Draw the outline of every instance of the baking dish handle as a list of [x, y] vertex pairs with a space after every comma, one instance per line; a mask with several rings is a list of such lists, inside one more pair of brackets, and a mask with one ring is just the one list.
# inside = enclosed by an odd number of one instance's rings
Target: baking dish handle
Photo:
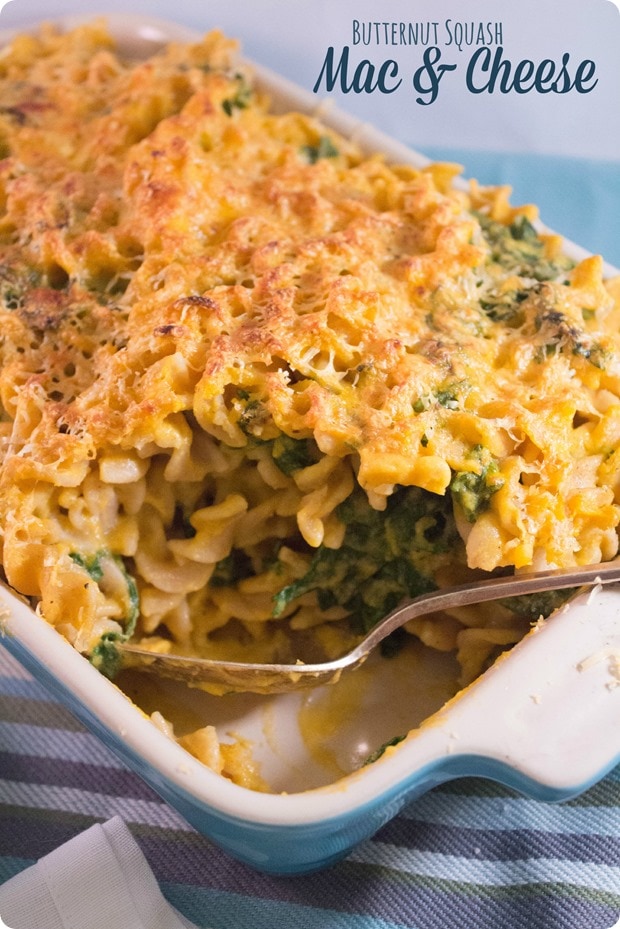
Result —
[[466, 691], [451, 701], [418, 731], [417, 738], [437, 781], [468, 775], [492, 777], [527, 794], [546, 800], [562, 800], [580, 793], [606, 774], [620, 759], [620, 587], [594, 588], [577, 596], [547, 620], [539, 623], [510, 653], [510, 660], [502, 659]]

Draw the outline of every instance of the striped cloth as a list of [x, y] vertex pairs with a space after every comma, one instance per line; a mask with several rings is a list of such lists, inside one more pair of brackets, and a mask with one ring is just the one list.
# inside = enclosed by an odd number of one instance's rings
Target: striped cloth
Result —
[[536, 803], [490, 782], [471, 779], [453, 782], [420, 798], [336, 867], [314, 874], [286, 879], [257, 873], [229, 857], [196, 832], [92, 736], [0, 647], [0, 884], [94, 823], [117, 814], [125, 821], [143, 851], [167, 899], [196, 926], [229, 929], [469, 929], [610, 929], [620, 919], [620, 768], [577, 800], [559, 806]]

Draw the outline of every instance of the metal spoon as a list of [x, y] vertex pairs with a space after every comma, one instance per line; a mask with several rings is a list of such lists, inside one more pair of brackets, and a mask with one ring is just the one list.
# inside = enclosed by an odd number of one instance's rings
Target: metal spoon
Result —
[[415, 617], [456, 607], [546, 591], [609, 584], [620, 581], [620, 560], [608, 563], [495, 578], [441, 589], [404, 602], [386, 616], [349, 652], [335, 659], [317, 663], [298, 662], [290, 664], [237, 662], [154, 652], [129, 643], [119, 644], [124, 666], [129, 666], [161, 676], [179, 679], [196, 686], [205, 685], [222, 692], [239, 691], [266, 694], [293, 691], [335, 682], [344, 670], [359, 666], [377, 645], [391, 633]]

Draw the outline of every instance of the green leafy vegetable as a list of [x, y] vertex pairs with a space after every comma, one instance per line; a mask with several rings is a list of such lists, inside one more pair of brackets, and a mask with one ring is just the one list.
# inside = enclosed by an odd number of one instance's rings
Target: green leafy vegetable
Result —
[[218, 562], [210, 579], [209, 584], [215, 587], [222, 587], [231, 586], [237, 582], [254, 574], [252, 563], [250, 558], [243, 550], [234, 548], [226, 558]]
[[573, 355], [582, 357], [589, 361], [594, 366], [601, 370], [605, 370], [611, 358], [610, 353], [603, 348], [596, 340], [588, 340], [588, 342], [579, 342], [574, 345], [572, 351]]
[[477, 471], [461, 471], [456, 473], [451, 481], [450, 488], [453, 499], [463, 512], [467, 520], [472, 523], [488, 508], [491, 497], [503, 486], [504, 481], [499, 472], [499, 466], [497, 462], [483, 446], [476, 446], [472, 452], [472, 456], [479, 464]]
[[0, 301], [7, 310], [19, 310], [23, 305], [28, 291], [41, 285], [43, 281], [41, 273], [36, 270], [25, 265], [2, 263], [0, 267]]
[[546, 304], [541, 299], [541, 308], [534, 321], [535, 328], [538, 335], [543, 341], [536, 359], [542, 362], [547, 357], [558, 354], [571, 354], [585, 359], [600, 370], [605, 370], [610, 358], [609, 353], [603, 348], [599, 342], [593, 339], [562, 312]]
[[358, 489], [337, 508], [337, 514], [347, 527], [341, 548], [333, 549], [321, 546], [316, 550], [307, 572], [303, 577], [282, 589], [274, 598], [274, 615], [278, 616], [299, 597], [310, 591], [315, 591], [321, 610], [336, 605], [344, 606], [350, 614], [354, 630], [365, 632], [405, 597], [413, 597], [434, 588], [433, 572], [442, 554], [458, 546], [459, 542], [450, 508], [450, 500], [413, 487], [399, 489], [389, 498], [386, 510], [382, 512], [372, 509], [363, 490]]
[[459, 395], [464, 392], [466, 393], [470, 388], [466, 381], [455, 381], [435, 390], [435, 396], [439, 405], [447, 409], [451, 409], [455, 410], [459, 408]]
[[272, 455], [276, 464], [284, 474], [289, 475], [297, 470], [314, 464], [317, 460], [317, 451], [315, 443], [308, 439], [295, 439], [283, 434], [273, 441]]
[[505, 598], [500, 601], [507, 609], [533, 622], [541, 617], [547, 617], [565, 602], [575, 592], [576, 588], [561, 590], [549, 591], [526, 595]]
[[316, 145], [308, 145], [302, 146], [301, 151], [302, 155], [310, 164], [314, 164], [321, 159], [326, 158], [333, 158], [339, 156], [339, 151], [328, 136], [321, 136]]
[[70, 558], [77, 564], [85, 570], [94, 581], [100, 581], [103, 576], [103, 570], [101, 564], [102, 553], [100, 552], [94, 555], [86, 556], [79, 553], [71, 553]]
[[127, 571], [122, 558], [104, 549], [87, 556], [80, 553], [71, 553], [70, 557], [78, 565], [98, 584], [104, 593], [116, 593], [119, 576], [124, 588], [120, 593], [125, 602], [126, 612], [122, 620], [123, 633], [111, 632], [104, 633], [90, 655], [91, 663], [107, 677], [113, 678], [119, 670], [121, 662], [116, 643], [128, 640], [134, 632], [139, 614], [139, 593], [134, 579]]
[[521, 276], [533, 278], [538, 281], [550, 280], [574, 266], [574, 262], [562, 255], [552, 259], [545, 256], [545, 244], [530, 221], [523, 215], [519, 216], [509, 225], [495, 221], [482, 214], [477, 215], [484, 236], [491, 248], [491, 260]]
[[429, 409], [433, 404], [437, 404], [445, 409], [458, 410], [460, 406], [462, 396], [467, 394], [471, 388], [469, 384], [465, 379], [446, 382], [433, 390], [433, 392], [417, 398], [412, 404], [412, 408], [415, 413], [420, 413]]
[[118, 641], [124, 641], [126, 637], [113, 633], [104, 633], [100, 640], [91, 653], [90, 657], [90, 661], [97, 670], [110, 680], [114, 679], [120, 670], [122, 662], [122, 659], [117, 647]]
[[241, 110], [245, 109], [250, 105], [252, 94], [251, 88], [242, 75], [237, 75], [238, 88], [234, 96], [227, 98], [222, 101], [222, 107], [227, 116], [231, 117], [235, 110]]
[[387, 749], [393, 746], [395, 746], [402, 742], [407, 737], [404, 735], [398, 735], [385, 742], [376, 750], [368, 756], [364, 762], [364, 765], [368, 765], [373, 763], [383, 756]]
[[524, 315], [521, 305], [527, 298], [530, 292], [526, 289], [521, 289], [508, 292], [497, 293], [492, 290], [485, 293], [484, 298], [480, 300], [480, 306], [488, 317], [495, 322], [516, 328], [524, 323]]
[[247, 437], [261, 442], [260, 435], [263, 428], [270, 417], [269, 411], [260, 396], [253, 395], [241, 388], [237, 388], [236, 395], [232, 401], [233, 407], [238, 415], [237, 424]]

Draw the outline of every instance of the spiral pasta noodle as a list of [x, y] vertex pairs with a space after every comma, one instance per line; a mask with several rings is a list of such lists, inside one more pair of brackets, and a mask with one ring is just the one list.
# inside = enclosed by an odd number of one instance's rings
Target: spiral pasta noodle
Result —
[[[114, 643], [133, 635], [152, 648], [262, 660], [325, 656], [342, 650], [403, 597], [487, 572], [557, 567], [608, 560], [616, 555], [620, 478], [620, 286], [603, 280], [601, 259], [567, 260], [558, 237], [537, 232], [534, 207], [511, 207], [508, 189], [455, 184], [458, 167], [442, 164], [420, 169], [367, 156], [311, 115], [275, 112], [236, 58], [234, 44], [216, 32], [195, 45], [171, 45], [144, 62], [123, 61], [101, 22], [60, 34], [50, 27], [13, 41], [0, 60], [0, 525], [5, 578], [105, 673], [113, 673]], [[457, 653], [464, 685], [523, 635], [545, 606], [514, 602], [415, 620], [407, 630], [430, 647]], [[214, 751], [211, 729], [194, 740]]]

